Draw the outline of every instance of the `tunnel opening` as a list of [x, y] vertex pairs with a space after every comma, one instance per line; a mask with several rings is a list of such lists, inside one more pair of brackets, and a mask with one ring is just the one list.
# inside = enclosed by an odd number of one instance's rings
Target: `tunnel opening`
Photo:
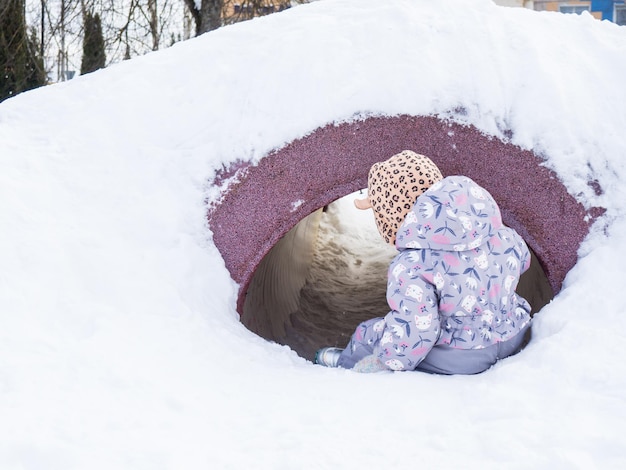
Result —
[[[577, 261], [579, 247], [596, 218], [604, 212], [602, 208], [586, 208], [569, 193], [556, 174], [546, 167], [540, 157], [507, 141], [483, 134], [473, 126], [460, 124], [433, 116], [371, 117], [361, 121], [326, 126], [264, 157], [256, 166], [242, 161], [221, 172], [212, 184], [224, 188], [220, 200], [210, 207], [208, 217], [214, 243], [219, 250], [232, 277], [240, 285], [237, 306], [243, 324], [261, 336], [290, 346], [308, 359], [322, 336], [330, 344], [344, 345], [357, 320], [356, 314], [350, 314], [350, 320], [342, 322], [344, 300], [337, 301], [335, 316], [329, 315], [327, 306], [318, 309], [324, 317], [321, 328], [309, 315], [299, 311], [306, 302], [322, 301], [331, 305], [330, 297], [309, 278], [314, 257], [326, 252], [326, 260], [350, 245], [334, 243], [321, 243], [320, 233], [332, 226], [328, 221], [336, 209], [334, 202], [365, 187], [370, 166], [406, 149], [429, 156], [445, 175], [466, 175], [488, 190], [499, 204], [503, 221], [522, 236], [533, 253], [533, 267], [541, 272], [530, 272], [522, 277], [518, 290], [537, 310], [560, 291], [565, 276]], [[386, 260], [381, 254], [379, 281], [355, 283], [364, 298], [369, 293], [378, 300], [367, 301], [377, 313], [367, 312], [366, 317], [379, 316], [387, 309], [385, 295], [376, 293], [376, 282], [383, 282], [392, 252]], [[284, 283], [266, 281], [288, 277], [291, 287], [287, 290]], [[288, 260], [290, 264], [288, 271], [275, 259]], [[335, 338], [328, 335], [331, 330], [336, 331]], [[323, 322], [340, 324], [331, 327]], [[364, 257], [351, 263], [363, 262]], [[285, 249], [289, 256], [280, 253]]]
[[[307, 216], [283, 237], [262, 260], [251, 281], [245, 299], [241, 320], [247, 328], [266, 339], [288, 346], [302, 357], [312, 361], [316, 350], [325, 346], [345, 347], [357, 325], [368, 319], [385, 315], [389, 309], [386, 300], [387, 268], [397, 251], [383, 241], [377, 231], [371, 211], [357, 211], [351, 202], [358, 195], [352, 194], [339, 199]], [[554, 296], [549, 282], [533, 250], [531, 268], [522, 275], [516, 292], [531, 303], [532, 315], [550, 302]]]

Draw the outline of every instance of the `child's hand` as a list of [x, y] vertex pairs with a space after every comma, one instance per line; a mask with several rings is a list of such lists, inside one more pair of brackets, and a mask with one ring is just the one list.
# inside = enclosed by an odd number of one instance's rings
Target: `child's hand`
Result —
[[353, 371], [361, 373], [371, 373], [383, 371], [388, 369], [380, 360], [373, 355], [370, 355], [365, 357], [356, 363], [352, 369]]

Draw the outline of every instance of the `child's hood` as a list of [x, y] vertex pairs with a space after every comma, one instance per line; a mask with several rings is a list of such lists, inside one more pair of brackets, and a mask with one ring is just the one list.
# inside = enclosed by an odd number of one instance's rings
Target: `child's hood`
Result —
[[419, 196], [413, 208], [407, 215], [397, 234], [396, 246], [399, 250], [424, 248], [449, 251], [463, 251], [476, 248], [489, 240], [503, 226], [499, 207], [489, 192], [466, 176], [449, 176], [431, 186], [426, 192]]

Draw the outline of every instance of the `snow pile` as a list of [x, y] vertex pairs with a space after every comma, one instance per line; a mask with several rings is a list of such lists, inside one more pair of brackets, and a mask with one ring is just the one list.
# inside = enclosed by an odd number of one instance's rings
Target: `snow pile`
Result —
[[[619, 432], [626, 417], [626, 369], [620, 318], [625, 312], [620, 278], [626, 261], [625, 169], [626, 28], [592, 18], [501, 8], [486, 0], [392, 0], [326, 0], [223, 29], [159, 52], [59, 85], [26, 93], [0, 105], [0, 467], [4, 469], [363, 468], [412, 464], [431, 469], [452, 461], [465, 468], [622, 468], [626, 463], [626, 436]], [[469, 123], [494, 136], [540, 152], [574, 195], [586, 204], [606, 206], [607, 214], [587, 241], [559, 296], [536, 317], [535, 338], [525, 352], [476, 377], [438, 377], [415, 373], [362, 375], [312, 366], [287, 348], [267, 343], [241, 326], [235, 311], [236, 290], [205, 226], [205, 199], [220, 196], [208, 183], [218, 168], [240, 159], [257, 161], [267, 153], [330, 122], [397, 113], [442, 115]], [[587, 181], [597, 180], [605, 192], [596, 196]], [[568, 229], [555, 223], [555, 236]]]

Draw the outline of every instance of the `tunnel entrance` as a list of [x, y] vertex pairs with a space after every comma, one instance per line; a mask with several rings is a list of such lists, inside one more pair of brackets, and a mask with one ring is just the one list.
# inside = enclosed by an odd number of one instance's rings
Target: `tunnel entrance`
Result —
[[[305, 359], [313, 360], [316, 350], [325, 346], [345, 347], [357, 325], [367, 319], [385, 315], [389, 309], [386, 299], [387, 268], [397, 251], [383, 241], [377, 231], [371, 211], [357, 211], [352, 202], [356, 195], [348, 195], [311, 214], [301, 221], [278, 242], [261, 262], [250, 283], [243, 309], [241, 320], [250, 330], [265, 338], [288, 346]], [[534, 253], [530, 270], [523, 274], [517, 292], [531, 303], [533, 315], [554, 297], [549, 282]]]
[[[499, 204], [504, 224], [513, 228], [523, 237], [534, 254], [533, 265], [542, 273], [529, 273], [522, 277], [518, 290], [537, 310], [558, 292], [567, 273], [575, 265], [580, 244], [587, 235], [591, 224], [604, 212], [602, 208], [586, 208], [573, 197], [538, 155], [503, 140], [484, 134], [474, 127], [456, 123], [434, 116], [371, 117], [361, 121], [326, 126], [264, 157], [256, 166], [243, 162], [224, 169], [213, 182], [214, 187], [227, 187], [209, 210], [208, 218], [215, 245], [219, 250], [232, 277], [240, 286], [236, 308], [247, 327], [266, 338], [287, 342], [308, 358], [317, 341], [302, 333], [315, 330], [313, 319], [298, 310], [307, 301], [327, 295], [322, 291], [313, 289], [314, 280], [309, 278], [312, 259], [325, 251], [341, 251], [348, 245], [334, 243], [315, 245], [334, 209], [331, 203], [366, 186], [370, 166], [406, 149], [429, 156], [445, 175], [466, 175], [488, 190]], [[285, 283], [275, 282], [267, 289], [260, 289], [260, 300], [254, 297], [258, 279], [284, 279], [287, 272], [292, 289], [286, 290]], [[342, 345], [355, 326], [351, 319], [339, 328], [323, 328], [341, 330], [331, 343]], [[361, 282], [354, 288], [375, 292], [375, 283]], [[381, 262], [381, 279], [385, 280], [388, 258]], [[339, 309], [329, 322], [340, 322], [344, 309]], [[288, 260], [293, 266], [286, 270], [274, 258]], [[385, 304], [366, 317], [377, 316], [387, 308]], [[280, 256], [281, 244], [292, 256]], [[273, 320], [279, 312], [282, 319], [290, 317], [291, 322]], [[533, 300], [533, 292], [542, 292], [540, 301]], [[542, 286], [545, 279], [551, 291], [550, 295]], [[277, 305], [265, 298], [270, 296], [280, 301]], [[371, 294], [384, 302], [384, 295]], [[363, 262], [364, 257], [346, 264]], [[329, 206], [327, 212], [318, 209]]]

